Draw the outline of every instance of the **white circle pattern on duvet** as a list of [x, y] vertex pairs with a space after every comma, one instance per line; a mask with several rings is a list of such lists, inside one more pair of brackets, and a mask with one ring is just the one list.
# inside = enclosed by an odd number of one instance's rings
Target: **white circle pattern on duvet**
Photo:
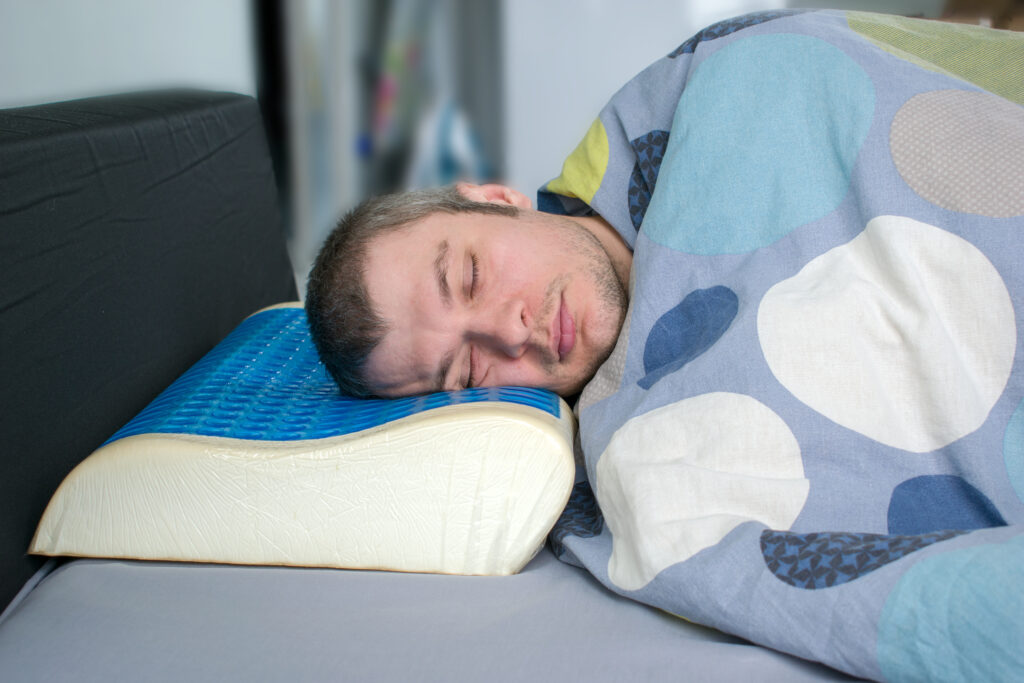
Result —
[[749, 395], [719, 392], [700, 395], [672, 403], [629, 420], [613, 436], [597, 465], [597, 497], [614, 545], [608, 565], [609, 579], [625, 590], [641, 589], [664, 569], [718, 543], [740, 524], [756, 521], [777, 529], [789, 528], [802, 510], [809, 492], [799, 445], [788, 426], [776, 413]]
[[758, 334], [762, 350], [775, 377], [799, 400], [833, 421], [881, 443], [907, 451], [925, 453], [942, 447], [980, 428], [1005, 386], [1011, 371], [1016, 342], [1016, 326], [1012, 303], [1004, 282], [990, 261], [974, 245], [940, 228], [904, 217], [883, 216], [873, 219], [858, 237], [813, 259], [794, 276], [773, 286], [762, 299], [758, 312]]

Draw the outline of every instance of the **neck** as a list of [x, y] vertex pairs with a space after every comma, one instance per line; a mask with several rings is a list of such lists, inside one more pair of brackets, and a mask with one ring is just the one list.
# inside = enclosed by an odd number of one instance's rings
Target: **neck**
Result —
[[618, 278], [624, 289], [628, 291], [630, 273], [632, 262], [632, 252], [617, 231], [606, 221], [595, 213], [593, 216], [573, 217], [573, 220], [595, 235], [609, 255]]

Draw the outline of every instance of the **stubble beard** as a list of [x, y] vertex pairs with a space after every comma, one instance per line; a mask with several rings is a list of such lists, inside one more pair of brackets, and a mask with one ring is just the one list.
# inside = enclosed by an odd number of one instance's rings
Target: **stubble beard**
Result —
[[[593, 344], [591, 357], [586, 359], [582, 376], [572, 379], [572, 387], [566, 394], [577, 394], [594, 375], [611, 354], [623, 325], [628, 305], [628, 296], [625, 284], [619, 280], [610, 256], [596, 236], [580, 224], [570, 219], [562, 217], [569, 225], [564, 226], [572, 232], [572, 241], [586, 257], [586, 275], [593, 285], [599, 304], [596, 314], [592, 312], [590, 328], [601, 330], [600, 338], [589, 338]], [[552, 367], [557, 367], [557, 361]]]

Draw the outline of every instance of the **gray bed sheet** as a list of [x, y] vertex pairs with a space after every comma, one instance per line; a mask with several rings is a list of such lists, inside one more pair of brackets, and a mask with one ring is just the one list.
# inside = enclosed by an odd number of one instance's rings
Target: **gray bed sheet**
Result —
[[13, 604], [0, 623], [0, 681], [536, 681], [555, 680], [617, 681], [630, 680], [765, 681], [851, 680], [837, 672], [703, 628], [611, 593], [582, 570], [560, 562], [545, 548], [520, 574], [508, 577], [467, 577], [363, 571], [185, 564], [82, 559], [59, 566]]

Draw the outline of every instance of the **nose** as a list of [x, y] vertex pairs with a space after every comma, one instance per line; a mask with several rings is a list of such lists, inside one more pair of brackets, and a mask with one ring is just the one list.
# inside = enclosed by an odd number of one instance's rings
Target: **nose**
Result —
[[497, 307], [480, 312], [476, 329], [476, 341], [485, 343], [497, 351], [512, 358], [520, 358], [526, 351], [531, 332], [528, 317], [524, 303], [519, 300], [511, 300]]

